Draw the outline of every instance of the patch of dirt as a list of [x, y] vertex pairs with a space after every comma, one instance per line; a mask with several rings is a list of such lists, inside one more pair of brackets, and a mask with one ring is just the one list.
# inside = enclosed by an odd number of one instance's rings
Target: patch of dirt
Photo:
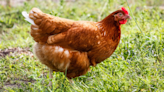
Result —
[[17, 83], [12, 84], [8, 82], [3, 86], [2, 90], [4, 88], [9, 88], [7, 87], [12, 88], [21, 88], [21, 84], [15, 84]]
[[16, 79], [12, 80], [14, 83], [9, 82], [9, 81], [4, 84], [2, 88], [1, 86], [0, 89], [11, 88], [22, 88], [22, 84], [28, 84], [30, 81], [30, 83], [34, 83], [36, 81], [34, 80], [25, 80], [19, 79]]
[[0, 57], [4, 57], [8, 55], [9, 56], [13, 55], [14, 53], [14, 55], [17, 54], [25, 54], [31, 56], [33, 56], [33, 54], [30, 50], [29, 48], [21, 48], [17, 47], [19, 48], [12, 48], [8, 49], [0, 50]]
[[[27, 79], [21, 79], [15, 78], [10, 81], [7, 81], [4, 83], [2, 87], [0, 87], [0, 92], [7, 91], [4, 89], [9, 88], [22, 88], [23, 86], [21, 85], [25, 85], [29, 83], [29, 82], [32, 83], [33, 83], [37, 80]], [[1, 50], [0, 48], [0, 59], [2, 57], [9, 56], [13, 56], [21, 54], [25, 54], [30, 56], [33, 57], [33, 54], [30, 50], [30, 48], [23, 48], [17, 47], [19, 48], [12, 48]]]

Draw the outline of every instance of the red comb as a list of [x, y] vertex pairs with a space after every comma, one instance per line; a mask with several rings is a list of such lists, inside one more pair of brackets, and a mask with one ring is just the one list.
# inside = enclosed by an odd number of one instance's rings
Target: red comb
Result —
[[121, 8], [122, 10], [125, 14], [129, 14], [127, 10], [123, 7]]

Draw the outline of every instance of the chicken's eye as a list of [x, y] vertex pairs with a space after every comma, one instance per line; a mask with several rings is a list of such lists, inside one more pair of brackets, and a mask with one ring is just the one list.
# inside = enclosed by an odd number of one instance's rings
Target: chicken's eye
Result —
[[121, 13], [119, 13], [119, 16], [123, 16], [123, 14]]

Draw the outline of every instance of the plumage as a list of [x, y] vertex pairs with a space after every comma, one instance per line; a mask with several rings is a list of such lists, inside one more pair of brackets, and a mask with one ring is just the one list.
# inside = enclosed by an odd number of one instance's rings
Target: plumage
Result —
[[66, 75], [69, 79], [83, 75], [89, 70], [90, 66], [95, 66], [99, 63], [111, 56], [117, 47], [119, 43], [121, 35], [121, 31], [120, 26], [121, 24], [125, 24], [130, 16], [128, 14], [126, 9], [122, 7], [122, 10], [118, 10], [112, 13], [101, 21], [97, 22], [83, 21], [75, 21], [58, 17], [52, 16], [48, 14], [43, 13], [43, 12], [36, 8], [34, 8], [30, 11], [29, 15], [24, 15], [27, 13], [22, 13], [26, 18], [27, 19], [29, 19], [25, 16], [27, 16], [35, 22], [31, 26], [31, 35], [36, 42], [35, 46], [34, 47], [34, 52], [39, 60], [53, 71], [58, 71], [62, 72], [67, 73]]

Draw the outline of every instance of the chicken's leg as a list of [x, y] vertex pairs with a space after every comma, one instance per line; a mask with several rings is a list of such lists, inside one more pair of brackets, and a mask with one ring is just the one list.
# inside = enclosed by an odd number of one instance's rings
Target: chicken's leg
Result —
[[53, 70], [49, 68], [49, 78], [51, 79], [48, 85], [48, 86], [52, 86], [52, 82], [53, 74]]

